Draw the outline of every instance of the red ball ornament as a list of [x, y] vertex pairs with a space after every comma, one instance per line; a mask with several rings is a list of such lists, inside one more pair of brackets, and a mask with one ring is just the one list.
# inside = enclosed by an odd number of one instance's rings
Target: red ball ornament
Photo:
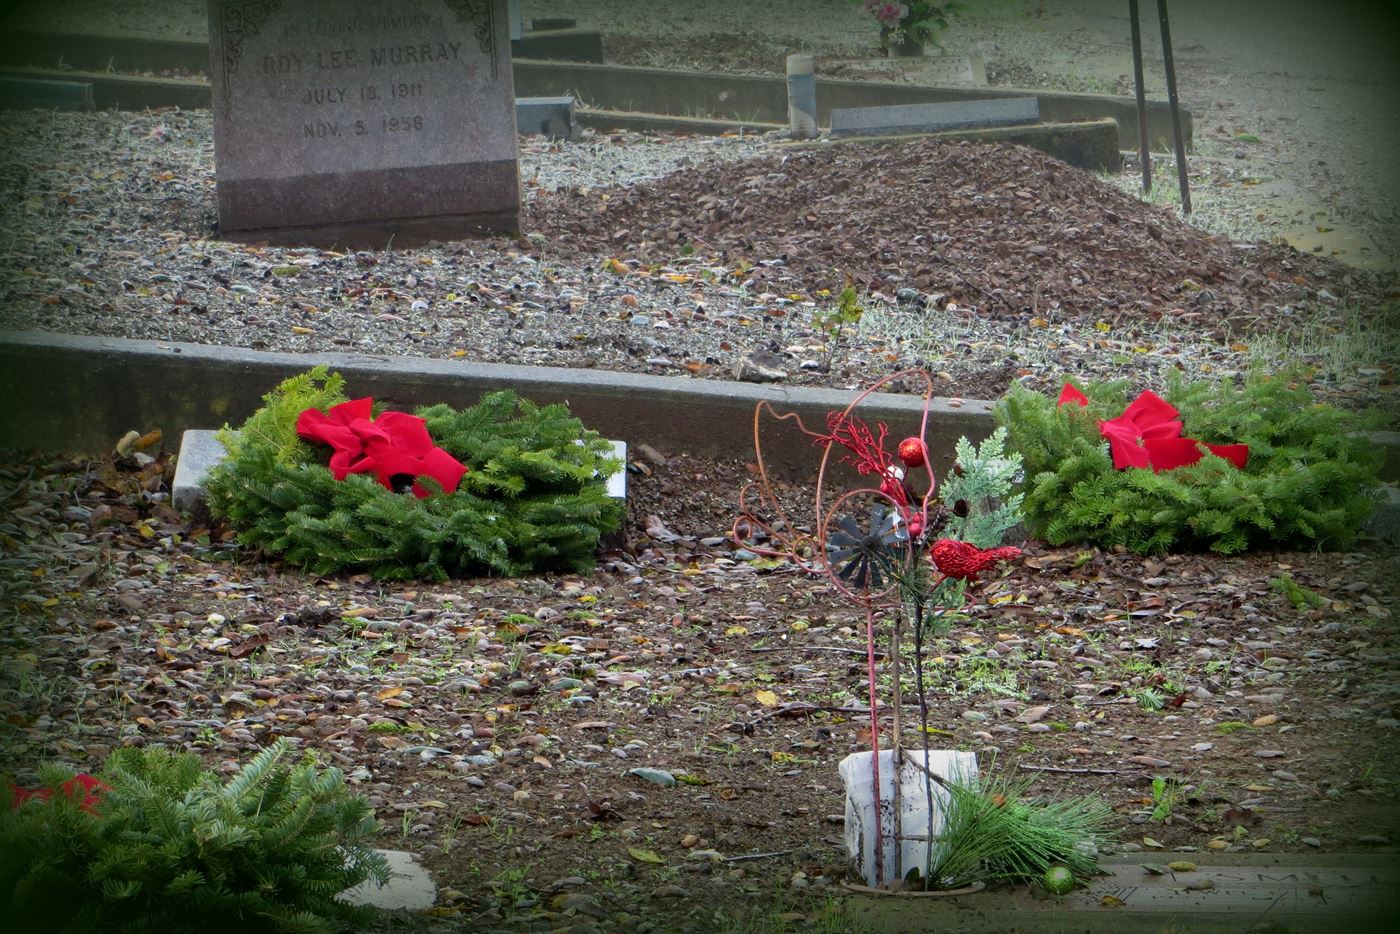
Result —
[[898, 447], [898, 453], [901, 460], [908, 468], [916, 468], [924, 465], [926, 458], [926, 446], [920, 437], [910, 437], [903, 440]]

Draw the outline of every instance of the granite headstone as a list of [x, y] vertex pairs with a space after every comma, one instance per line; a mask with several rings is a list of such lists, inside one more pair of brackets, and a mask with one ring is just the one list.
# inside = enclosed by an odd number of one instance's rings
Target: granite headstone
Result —
[[518, 229], [520, 191], [507, 0], [208, 0], [216, 169], [220, 231], [224, 237], [292, 244], [386, 247]]

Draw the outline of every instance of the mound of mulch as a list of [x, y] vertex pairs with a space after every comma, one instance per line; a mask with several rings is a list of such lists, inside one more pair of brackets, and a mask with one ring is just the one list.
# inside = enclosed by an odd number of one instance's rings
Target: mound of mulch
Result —
[[754, 286], [838, 290], [848, 276], [863, 288], [894, 293], [910, 287], [940, 305], [951, 300], [985, 314], [1100, 319], [1174, 319], [1210, 326], [1226, 321], [1241, 328], [1290, 316], [1335, 298], [1374, 308], [1394, 294], [1395, 282], [1281, 245], [1233, 245], [1034, 149], [965, 142], [927, 140], [882, 146], [844, 145], [798, 149], [739, 164], [698, 166], [629, 188], [563, 191], [537, 199], [528, 212], [527, 228], [545, 234], [554, 249], [664, 261], [689, 246], [699, 252], [754, 264]]

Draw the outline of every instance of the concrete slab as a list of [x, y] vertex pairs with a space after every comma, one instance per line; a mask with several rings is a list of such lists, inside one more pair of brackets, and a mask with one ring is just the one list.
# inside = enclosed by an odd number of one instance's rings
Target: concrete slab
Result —
[[576, 117], [576, 100], [570, 96], [526, 97], [516, 99], [516, 114], [517, 132], [523, 135], [540, 135], [555, 139], [574, 140], [578, 134], [578, 125]]
[[832, 137], [892, 135], [1037, 123], [1040, 118], [1038, 102], [1034, 97], [972, 100], [835, 109], [830, 114]]
[[368, 880], [339, 894], [336, 898], [349, 904], [369, 906], [385, 910], [398, 910], [419, 911], [433, 906], [436, 901], [436, 885], [427, 869], [417, 862], [417, 855], [403, 851], [377, 850], [388, 861], [391, 874], [389, 880], [382, 886]]
[[39, 108], [69, 111], [91, 111], [95, 109], [93, 85], [89, 82], [16, 78], [0, 78], [0, 109], [24, 109]]
[[[1400, 874], [1400, 863], [1394, 856], [1338, 857], [1314, 856], [1228, 860], [1202, 854], [1163, 854], [1153, 856], [1111, 857], [1104, 860], [1105, 875], [1057, 900], [1027, 886], [944, 899], [858, 896], [859, 913], [874, 931], [941, 930], [1035, 934], [1047, 931], [1102, 932], [1169, 931], [1175, 934], [1235, 934], [1250, 930], [1287, 931], [1296, 934], [1328, 934], [1345, 929], [1349, 934], [1377, 934], [1392, 931]], [[1155, 874], [1143, 868], [1143, 862], [1165, 867], [1168, 861], [1181, 859], [1197, 863], [1196, 871]]]
[[207, 521], [209, 517], [204, 481], [210, 471], [222, 461], [227, 453], [224, 447], [218, 440], [216, 431], [193, 429], [183, 432], [176, 462], [176, 472], [172, 485], [171, 502], [174, 507], [198, 521]]
[[[210, 471], [223, 460], [227, 452], [219, 441], [216, 430], [190, 429], [183, 432], [176, 463], [176, 472], [172, 487], [171, 501], [174, 507], [199, 522], [210, 519], [204, 481]], [[612, 440], [613, 454], [623, 463], [623, 469], [607, 479], [607, 492], [609, 496], [625, 502], [627, 486], [626, 478], [627, 446], [623, 440]]]

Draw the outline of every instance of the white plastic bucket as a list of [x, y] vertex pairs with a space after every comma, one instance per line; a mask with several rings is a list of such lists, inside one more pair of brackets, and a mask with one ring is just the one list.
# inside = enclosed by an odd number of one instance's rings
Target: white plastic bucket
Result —
[[[875, 842], [876, 834], [876, 807], [871, 768], [872, 752], [850, 754], [837, 767], [846, 789], [845, 838], [846, 851], [869, 886], [886, 885], [916, 867], [921, 877], [926, 869], [926, 836], [934, 837], [933, 852], [936, 863], [943, 815], [949, 793], [936, 782], [932, 783], [934, 812], [931, 826], [929, 821], [922, 750], [903, 749], [901, 753], [900, 788], [900, 841], [895, 840], [893, 751], [881, 750], [879, 762], [880, 780], [879, 806], [883, 878], [876, 878]], [[974, 752], [931, 750], [928, 755], [929, 771], [951, 783], [968, 785], [976, 780], [978, 773]], [[897, 842], [900, 861], [895, 860]]]

